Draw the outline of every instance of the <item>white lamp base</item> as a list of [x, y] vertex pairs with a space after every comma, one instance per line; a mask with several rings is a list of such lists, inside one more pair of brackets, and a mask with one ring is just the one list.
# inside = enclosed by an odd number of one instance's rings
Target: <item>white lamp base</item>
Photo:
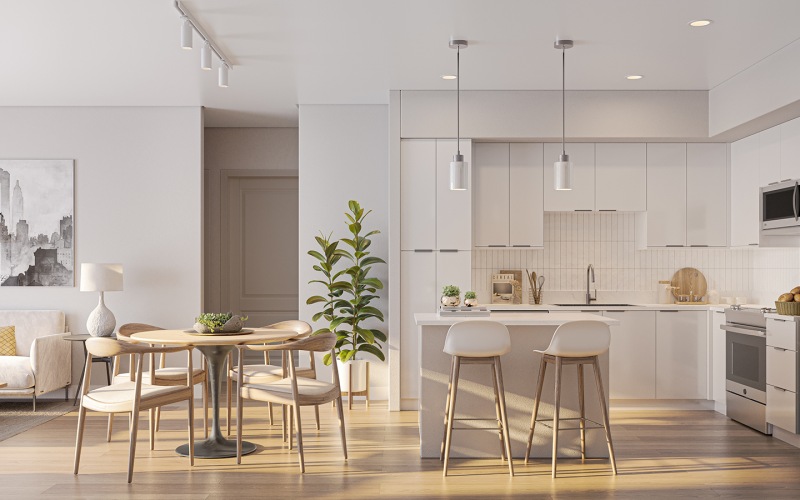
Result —
[[116, 325], [116, 321], [114, 315], [104, 304], [104, 293], [101, 291], [98, 305], [91, 313], [88, 318], [86, 326], [89, 334], [96, 337], [107, 337], [112, 335]]

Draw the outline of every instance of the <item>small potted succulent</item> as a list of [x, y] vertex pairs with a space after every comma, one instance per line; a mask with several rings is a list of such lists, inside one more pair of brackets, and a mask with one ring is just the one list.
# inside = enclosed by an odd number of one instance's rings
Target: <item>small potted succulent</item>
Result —
[[446, 307], [455, 307], [459, 306], [460, 302], [460, 290], [458, 286], [452, 285], [447, 285], [443, 287], [441, 301], [442, 305]]
[[203, 313], [197, 318], [193, 329], [198, 333], [233, 333], [241, 331], [248, 317], [244, 316], [234, 315], [230, 313]]
[[478, 302], [476, 294], [474, 291], [468, 291], [464, 293], [464, 305], [468, 307], [478, 306]]

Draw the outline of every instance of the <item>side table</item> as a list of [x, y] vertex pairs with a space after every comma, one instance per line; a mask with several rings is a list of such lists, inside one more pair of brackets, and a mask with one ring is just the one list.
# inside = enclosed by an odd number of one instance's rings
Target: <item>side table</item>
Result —
[[[85, 345], [85, 341], [90, 338], [92, 338], [92, 336], [88, 334], [77, 334], [73, 335], [68, 335], [63, 337], [63, 340], [76, 342], [75, 341], [82, 342], [84, 357], [84, 363], [82, 368], [77, 391], [73, 402], [73, 406], [77, 405], [77, 401], [82, 387], [86, 366], [87, 350]], [[108, 384], [111, 385], [111, 367], [113, 363], [113, 357], [93, 357], [92, 362], [101, 362], [106, 363], [106, 371]], [[114, 335], [107, 338], [116, 338]]]

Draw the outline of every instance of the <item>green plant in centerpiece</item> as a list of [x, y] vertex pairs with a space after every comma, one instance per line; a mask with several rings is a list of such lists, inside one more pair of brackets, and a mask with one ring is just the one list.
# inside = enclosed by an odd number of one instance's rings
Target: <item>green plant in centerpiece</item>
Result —
[[[226, 313], [203, 313], [196, 318], [196, 322], [208, 328], [212, 334], [217, 331], [223, 331], [225, 326], [234, 316], [231, 312]], [[237, 317], [242, 323], [249, 318], [246, 316]]]
[[467, 291], [466, 293], [465, 291], [464, 298], [467, 299], [476, 299], [476, 293], [473, 291]]
[[[308, 298], [306, 304], [323, 303], [323, 310], [312, 317], [315, 322], [323, 317], [329, 322], [328, 326], [316, 330], [314, 334], [334, 332], [337, 338], [334, 350], [337, 358], [343, 362], [355, 359], [358, 353], [369, 353], [381, 360], [386, 360], [380, 342], [386, 342], [387, 338], [385, 333], [377, 329], [363, 328], [363, 322], [372, 319], [384, 322], [383, 312], [371, 305], [372, 301], [379, 298], [376, 292], [384, 287], [380, 279], [370, 276], [374, 264], [386, 264], [383, 259], [370, 255], [371, 236], [379, 233], [378, 229], [363, 234], [363, 221], [371, 211], [365, 211], [355, 199], [348, 202], [349, 213], [345, 213], [347, 226], [351, 236], [332, 243], [329, 238], [316, 238], [323, 252], [313, 251], [307, 252], [319, 262], [313, 267], [324, 275], [326, 280], [313, 280], [308, 283], [318, 283], [324, 285], [328, 292], [326, 297], [319, 295]], [[342, 259], [349, 261], [349, 266], [345, 269], [336, 271], [335, 266]], [[323, 362], [328, 366], [332, 361], [330, 352], [323, 357]], [[341, 241], [349, 247], [348, 251], [337, 247]]]
[[442, 295], [446, 297], [459, 297], [460, 293], [460, 289], [458, 286], [452, 285], [448, 285], [444, 286], [442, 291]]

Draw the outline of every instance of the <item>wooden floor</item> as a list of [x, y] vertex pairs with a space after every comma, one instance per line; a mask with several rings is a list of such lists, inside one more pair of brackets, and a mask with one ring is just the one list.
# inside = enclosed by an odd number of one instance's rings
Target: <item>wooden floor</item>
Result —
[[612, 425], [620, 475], [612, 477], [607, 460], [560, 460], [561, 478], [550, 479], [550, 464], [539, 459], [526, 466], [520, 460], [516, 465], [517, 476], [511, 479], [500, 460], [453, 460], [449, 478], [442, 478], [440, 461], [419, 458], [416, 412], [391, 413], [376, 404], [367, 411], [360, 402], [345, 414], [350, 458], [343, 461], [334, 412], [329, 405], [322, 409], [322, 432], [313, 429], [313, 412], [303, 410], [307, 474], [300, 475], [295, 454], [286, 449], [280, 440], [280, 426], [268, 427], [263, 407], [246, 407], [245, 437], [260, 445], [256, 453], [243, 458], [243, 465], [237, 466], [234, 459], [198, 460], [191, 470], [187, 459], [176, 456], [174, 448], [185, 441], [185, 411], [177, 407], [165, 412], [154, 452], [148, 451], [147, 432], [140, 432], [133, 484], [126, 484], [127, 426], [120, 417], [112, 443], [105, 443], [105, 418], [95, 414], [88, 417], [80, 475], [72, 476], [76, 411], [0, 443], [0, 496], [4, 498], [185, 498], [189, 499], [296, 498], [328, 499], [487, 498], [632, 498], [649, 500], [659, 498], [721, 498], [800, 499], [800, 450], [759, 434], [711, 411], [612, 411]]

